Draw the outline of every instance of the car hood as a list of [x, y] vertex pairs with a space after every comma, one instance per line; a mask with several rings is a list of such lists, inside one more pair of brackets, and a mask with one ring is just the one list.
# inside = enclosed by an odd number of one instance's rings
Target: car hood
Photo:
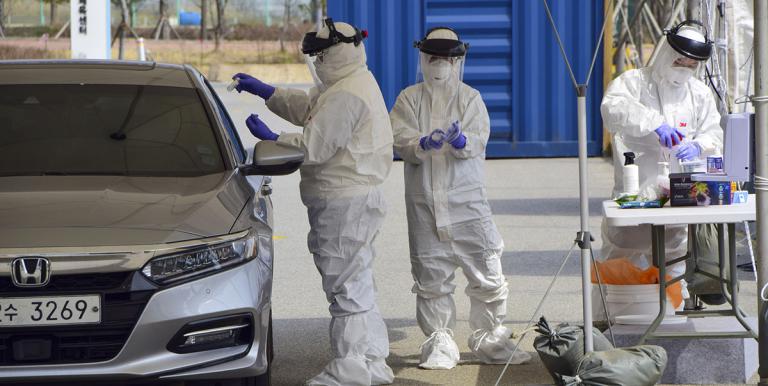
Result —
[[0, 248], [63, 247], [160, 244], [225, 234], [229, 232], [248, 198], [248, 192], [239, 185], [235, 173], [230, 172], [190, 178], [168, 177], [68, 176], [0, 177]]

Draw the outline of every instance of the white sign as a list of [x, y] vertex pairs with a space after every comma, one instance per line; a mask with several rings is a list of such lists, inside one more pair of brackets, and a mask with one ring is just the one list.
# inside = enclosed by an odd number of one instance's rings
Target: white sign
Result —
[[70, 0], [71, 10], [71, 22], [70, 26], [71, 38], [71, 54], [73, 59], [111, 59], [111, 27], [110, 0]]

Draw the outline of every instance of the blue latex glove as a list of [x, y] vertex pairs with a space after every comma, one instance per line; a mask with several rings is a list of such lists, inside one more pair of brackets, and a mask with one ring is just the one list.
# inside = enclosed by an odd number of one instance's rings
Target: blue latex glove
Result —
[[454, 121], [451, 125], [445, 134], [445, 142], [449, 143], [456, 149], [463, 149], [466, 145], [466, 137], [460, 128], [460, 125], [458, 121]]
[[271, 131], [265, 123], [260, 120], [256, 114], [252, 114], [246, 119], [246, 124], [252, 134], [256, 137], [262, 140], [271, 140], [273, 141], [278, 139], [279, 135]]
[[656, 129], [654, 130], [659, 137], [660, 142], [664, 147], [671, 148], [676, 145], [680, 144], [685, 136], [676, 129], [670, 126], [666, 123], [664, 123]]
[[232, 79], [238, 79], [238, 83], [234, 88], [239, 92], [245, 91], [258, 96], [267, 101], [272, 96], [275, 91], [275, 88], [245, 73], [238, 73], [233, 76]]
[[677, 151], [676, 156], [679, 160], [687, 161], [692, 160], [698, 158], [701, 154], [701, 148], [695, 141], [689, 141], [684, 143], [679, 147]]
[[441, 129], [434, 129], [429, 135], [421, 137], [419, 143], [422, 149], [426, 151], [433, 150], [437, 150], [443, 147], [444, 140], [445, 134]]

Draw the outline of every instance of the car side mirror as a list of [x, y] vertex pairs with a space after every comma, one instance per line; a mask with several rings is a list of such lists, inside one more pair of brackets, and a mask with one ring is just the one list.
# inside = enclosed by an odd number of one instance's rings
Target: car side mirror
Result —
[[245, 175], [257, 175], [274, 176], [287, 175], [292, 173], [299, 169], [305, 158], [302, 150], [296, 147], [274, 141], [260, 141], [254, 146], [253, 157], [253, 163], [239, 167], [240, 171]]

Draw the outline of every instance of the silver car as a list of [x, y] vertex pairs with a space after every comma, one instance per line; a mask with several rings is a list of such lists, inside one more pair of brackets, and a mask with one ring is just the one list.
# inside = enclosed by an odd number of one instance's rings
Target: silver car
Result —
[[303, 161], [302, 151], [268, 141], [258, 143], [253, 151], [245, 151], [225, 108], [205, 78], [192, 67], [141, 62], [93, 61], [0, 61], [0, 383], [43, 382], [54, 381], [74, 385], [89, 381], [175, 381], [208, 385], [268, 385], [271, 354], [272, 220], [270, 176], [293, 173]]

